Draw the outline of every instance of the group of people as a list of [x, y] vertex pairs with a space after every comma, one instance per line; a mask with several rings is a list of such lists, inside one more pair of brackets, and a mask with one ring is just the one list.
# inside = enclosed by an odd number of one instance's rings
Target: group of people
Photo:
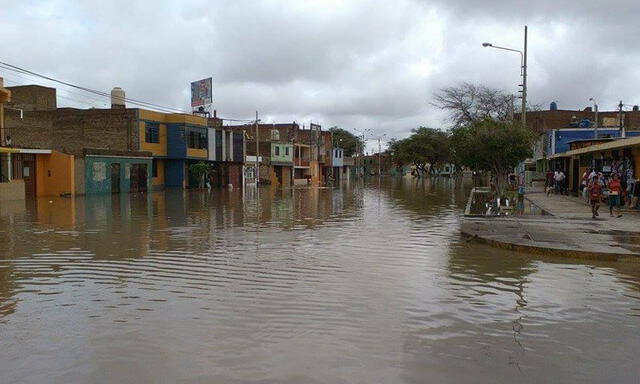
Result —
[[612, 173], [608, 181], [602, 173], [588, 168], [582, 175], [582, 182], [580, 187], [585, 201], [589, 202], [591, 207], [592, 215], [594, 219], [600, 215], [598, 211], [601, 203], [605, 197], [605, 191], [609, 207], [610, 216], [614, 217], [614, 207], [617, 211], [617, 218], [622, 216], [620, 208], [622, 203], [627, 199], [626, 193], [627, 187], [625, 178], [621, 179], [617, 173]]
[[558, 194], [564, 194], [566, 191], [566, 174], [561, 170], [559, 169], [554, 172], [550, 170], [547, 171], [545, 181], [545, 189], [548, 197], [552, 192]]
[[[599, 216], [599, 212], [600, 204], [606, 199], [608, 203], [610, 216], [614, 217], [614, 210], [616, 210], [617, 217], [621, 217], [621, 205], [629, 202], [626, 178], [621, 178], [617, 172], [612, 172], [607, 179], [602, 172], [597, 172], [594, 169], [589, 168], [583, 173], [580, 188], [583, 198], [591, 207], [591, 212], [594, 219]], [[565, 174], [562, 170], [558, 169], [554, 172], [549, 170], [546, 175], [545, 189], [548, 196], [552, 193], [563, 194], [567, 192], [567, 178]]]

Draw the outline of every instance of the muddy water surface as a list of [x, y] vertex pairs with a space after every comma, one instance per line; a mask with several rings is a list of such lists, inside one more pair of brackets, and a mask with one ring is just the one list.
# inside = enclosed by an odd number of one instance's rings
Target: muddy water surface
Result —
[[188, 192], [172, 191], [147, 195], [40, 200], [32, 204], [1, 204], [0, 212], [0, 382], [7, 383], [271, 383], [576, 382], [640, 382], [640, 263], [599, 263], [532, 256], [494, 249], [461, 240], [458, 229], [469, 188], [441, 180], [435, 182], [389, 181], [332, 189], [263, 190], [259, 193], [237, 191]]

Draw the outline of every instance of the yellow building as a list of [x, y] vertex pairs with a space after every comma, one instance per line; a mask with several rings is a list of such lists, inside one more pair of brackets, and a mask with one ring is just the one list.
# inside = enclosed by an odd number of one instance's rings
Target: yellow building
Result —
[[139, 126], [140, 150], [153, 153], [152, 176], [153, 188], [172, 187], [189, 187], [188, 167], [195, 162], [207, 161], [208, 157], [207, 124], [207, 119], [199, 116], [175, 113], [165, 113], [139, 109]]

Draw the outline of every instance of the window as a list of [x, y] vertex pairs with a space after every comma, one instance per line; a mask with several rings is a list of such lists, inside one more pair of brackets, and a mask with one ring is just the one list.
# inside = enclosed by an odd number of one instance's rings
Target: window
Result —
[[275, 156], [279, 156], [280, 155], [279, 146], [275, 146]]
[[285, 156], [289, 156], [289, 147], [285, 147]]
[[145, 122], [145, 142], [148, 143], [159, 143], [159, 123]]
[[153, 178], [157, 178], [158, 176], [158, 160], [156, 159], [152, 159], [152, 176]]
[[187, 138], [188, 138], [188, 143], [187, 141], [188, 148], [195, 149], [207, 149], [207, 137], [206, 133], [198, 130], [189, 130]]

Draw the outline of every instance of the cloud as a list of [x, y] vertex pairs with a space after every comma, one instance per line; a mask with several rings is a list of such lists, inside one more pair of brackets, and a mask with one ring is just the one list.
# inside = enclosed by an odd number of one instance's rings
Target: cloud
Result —
[[[148, 2], [144, 1], [49, 1], [10, 2], [4, 5], [0, 36], [4, 36], [1, 60], [106, 92], [113, 86], [122, 86], [130, 97], [188, 110], [190, 81], [213, 75], [215, 107], [223, 117], [251, 118], [256, 110], [272, 121], [320, 122], [325, 126], [337, 125], [350, 129], [372, 128], [377, 136], [402, 137], [419, 125], [446, 127], [445, 115], [429, 104], [432, 93], [439, 88], [465, 81], [481, 83], [516, 93], [520, 82], [519, 58], [516, 54], [480, 47], [484, 41], [521, 49], [523, 24], [529, 24], [529, 102], [547, 104], [554, 99], [563, 108], [585, 108], [590, 97], [596, 97], [602, 109], [611, 109], [621, 99], [633, 105], [638, 98], [638, 75], [634, 68], [639, 52], [633, 41], [640, 31], [635, 19], [640, 12], [640, 4], [624, 1], [520, 1], [404, 0], [384, 1], [362, 0], [258, 1], [213, 2], [202, 0]], [[84, 107], [103, 104], [104, 100], [59, 88], [60, 103]], [[11, 83], [28, 83], [32, 80], [1, 70]]]

